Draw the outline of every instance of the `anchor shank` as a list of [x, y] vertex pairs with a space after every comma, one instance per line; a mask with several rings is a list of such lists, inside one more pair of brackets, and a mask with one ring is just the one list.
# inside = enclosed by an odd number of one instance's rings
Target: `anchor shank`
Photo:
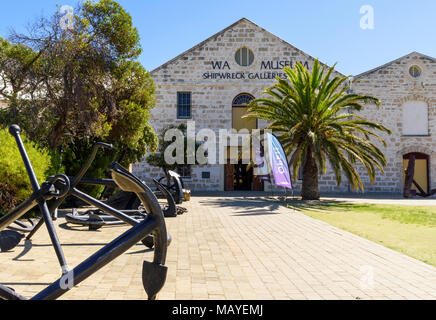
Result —
[[[118, 257], [153, 231], [159, 224], [155, 217], [148, 216], [143, 222], [130, 229], [106, 246], [87, 259], [72, 270], [73, 280], [74, 287], [75, 286]], [[62, 288], [61, 285], [63, 278], [60, 278], [51, 285], [33, 297], [32, 300], [48, 300], [57, 299], [71, 289], [67, 287]]]

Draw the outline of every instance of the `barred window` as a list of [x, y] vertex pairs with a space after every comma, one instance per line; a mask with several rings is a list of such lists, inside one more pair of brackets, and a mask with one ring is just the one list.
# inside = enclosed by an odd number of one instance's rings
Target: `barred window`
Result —
[[246, 47], [245, 47], [238, 49], [235, 55], [235, 59], [238, 65], [246, 67], [246, 66], [250, 66], [254, 61], [254, 55], [253, 51]]
[[191, 178], [192, 172], [191, 167], [190, 165], [186, 165], [181, 167], [180, 166], [177, 170], [177, 173], [183, 178]]
[[421, 76], [422, 72], [421, 68], [419, 66], [415, 65], [414, 65], [409, 68], [409, 73], [413, 78], [417, 78]]
[[177, 95], [177, 115], [178, 119], [190, 119], [191, 117], [191, 93], [189, 92], [178, 92]]

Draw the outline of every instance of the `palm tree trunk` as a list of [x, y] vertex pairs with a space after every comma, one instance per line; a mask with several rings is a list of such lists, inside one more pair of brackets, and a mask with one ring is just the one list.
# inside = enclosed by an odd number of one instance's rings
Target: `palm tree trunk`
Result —
[[302, 200], [319, 200], [320, 198], [319, 190], [318, 185], [318, 168], [315, 160], [311, 152], [308, 153], [303, 169], [302, 195]]

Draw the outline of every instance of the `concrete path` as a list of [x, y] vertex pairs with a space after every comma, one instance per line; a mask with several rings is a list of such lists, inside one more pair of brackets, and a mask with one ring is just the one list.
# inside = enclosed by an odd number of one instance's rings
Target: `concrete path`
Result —
[[[167, 263], [169, 270], [167, 282], [158, 299], [436, 299], [436, 268], [394, 251], [281, 206], [277, 202], [263, 198], [222, 195], [209, 197], [193, 197], [190, 203], [183, 204], [190, 211], [179, 217], [167, 220], [168, 229], [172, 235], [173, 242], [169, 249]], [[60, 269], [44, 228], [40, 230], [30, 247], [22, 245], [11, 252], [0, 254], [0, 283], [13, 287], [21, 294], [30, 297], [59, 276]], [[152, 253], [139, 244], [75, 288], [65, 295], [63, 299], [145, 299], [141, 278], [142, 258], [150, 259]], [[83, 228], [70, 229], [61, 218], [57, 223], [60, 237], [69, 265], [74, 266], [124, 231], [126, 227], [108, 228], [92, 233]]]

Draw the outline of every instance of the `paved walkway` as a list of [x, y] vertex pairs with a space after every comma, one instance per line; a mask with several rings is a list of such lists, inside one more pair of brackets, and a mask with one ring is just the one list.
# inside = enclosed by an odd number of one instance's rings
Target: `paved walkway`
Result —
[[[167, 282], [158, 299], [436, 299], [436, 268], [394, 251], [281, 206], [277, 202], [258, 197], [219, 196], [193, 197], [191, 202], [185, 204], [189, 212], [179, 217], [167, 220], [167, 226], [173, 237], [173, 242], [169, 249], [167, 263], [169, 270]], [[0, 254], [0, 283], [13, 287], [21, 294], [30, 297], [59, 276], [60, 269], [46, 232], [42, 229], [34, 238], [32, 246], [21, 245], [12, 252]], [[150, 260], [152, 253], [139, 244], [83, 282], [78, 287], [64, 295], [63, 299], [146, 299], [141, 280], [142, 258]], [[70, 266], [74, 266], [124, 231], [126, 227], [116, 227], [90, 232], [83, 228], [70, 229], [62, 218], [57, 223], [61, 241]]]

